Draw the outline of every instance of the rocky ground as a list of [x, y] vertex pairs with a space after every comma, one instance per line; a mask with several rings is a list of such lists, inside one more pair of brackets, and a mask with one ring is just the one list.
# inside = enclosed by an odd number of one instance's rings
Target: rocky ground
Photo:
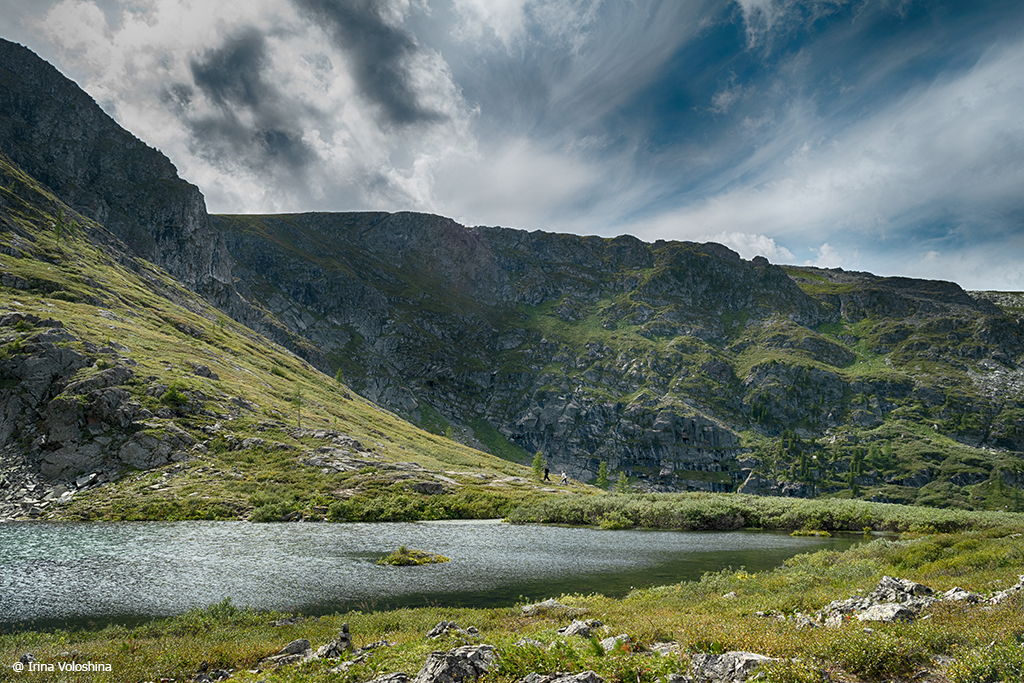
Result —
[[[869, 632], [871, 622], [887, 623], [925, 618], [928, 608], [939, 602], [956, 602], [977, 610], [1006, 602], [1024, 590], [1024, 574], [1014, 586], [985, 595], [954, 588], [938, 595], [929, 587], [911, 580], [884, 576], [874, 590], [867, 594], [833, 602], [812, 615], [795, 614], [788, 617], [780, 613], [756, 613], [756, 617], [778, 620], [794, 619], [797, 628], [855, 628], [854, 623]], [[468, 643], [455, 648], [431, 651], [416, 674], [398, 671], [377, 676], [368, 683], [469, 683], [498, 670], [502, 655], [494, 645], [482, 643], [480, 630], [472, 626], [464, 629], [454, 622], [441, 621], [422, 637], [448, 643], [453, 637]], [[333, 662], [328, 674], [345, 674], [380, 650], [394, 645], [384, 639], [356, 649], [347, 622], [335, 638], [316, 647], [306, 638], [293, 639], [277, 652], [261, 659], [253, 670], [241, 671], [211, 667], [205, 660], [191, 679], [195, 683], [243, 679], [292, 667], [303, 667], [319, 661]], [[522, 638], [512, 647], [536, 650], [555, 650], [563, 643], [574, 640], [581, 644], [589, 640], [596, 651], [651, 657], [679, 656], [680, 643], [666, 642], [656, 643], [639, 650], [629, 634], [607, 635], [608, 627], [596, 619], [580, 619], [585, 610], [569, 607], [552, 600], [521, 606], [523, 617], [546, 616], [573, 620], [559, 631], [555, 640], [546, 644], [531, 638]], [[686, 669], [667, 675], [666, 683], [740, 683], [756, 676], [764, 665], [783, 660], [754, 652], [729, 651], [722, 653], [696, 653], [688, 656]], [[520, 679], [519, 683], [606, 683], [605, 679], [592, 670], [575, 672], [559, 671], [533, 672]], [[311, 619], [294, 617], [276, 620], [271, 626], [300, 626]], [[26, 666], [37, 661], [33, 654], [24, 652], [19, 661]], [[933, 671], [924, 667], [915, 678], [932, 678]]]

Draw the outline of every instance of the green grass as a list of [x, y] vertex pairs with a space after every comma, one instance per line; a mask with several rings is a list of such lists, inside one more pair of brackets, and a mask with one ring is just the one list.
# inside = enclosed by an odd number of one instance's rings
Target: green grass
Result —
[[402, 545], [401, 547], [377, 561], [377, 565], [388, 566], [418, 566], [428, 564], [446, 563], [450, 561], [450, 558], [440, 555], [420, 550], [410, 549]]
[[515, 523], [539, 523], [602, 526], [602, 521], [613, 517], [619, 521], [619, 528], [691, 530], [756, 528], [765, 529], [802, 529], [828, 531], [861, 531], [867, 528], [877, 531], [908, 532], [947, 532], [996, 528], [1024, 527], [1024, 515], [1017, 513], [950, 509], [944, 510], [854, 500], [777, 498], [735, 494], [678, 493], [674, 494], [642, 494], [550, 497], [526, 504], [512, 511], [506, 519]]
[[517, 463], [524, 464], [530, 460], [530, 456], [524, 449], [509, 441], [489, 423], [482, 419], [471, 421], [469, 426], [473, 431], [474, 437], [486, 446], [489, 452], [503, 459]]

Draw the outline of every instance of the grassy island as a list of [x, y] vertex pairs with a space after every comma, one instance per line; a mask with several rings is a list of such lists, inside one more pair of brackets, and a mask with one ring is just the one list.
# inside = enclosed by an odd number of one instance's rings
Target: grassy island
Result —
[[377, 565], [398, 566], [416, 566], [428, 564], [445, 563], [450, 561], [450, 558], [441, 555], [419, 550], [411, 549], [401, 546], [396, 550], [377, 561]]

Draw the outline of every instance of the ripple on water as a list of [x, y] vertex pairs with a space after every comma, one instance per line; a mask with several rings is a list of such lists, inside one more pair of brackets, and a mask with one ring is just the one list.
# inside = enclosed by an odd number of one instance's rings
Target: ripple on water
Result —
[[[259, 524], [239, 522], [33, 523], [0, 524], [0, 624], [30, 620], [53, 622], [171, 615], [231, 598], [235, 605], [277, 610], [322, 613], [349, 607], [365, 608], [422, 604], [511, 605], [522, 596], [540, 599], [567, 592], [621, 595], [636, 587], [697, 579], [703, 572], [743, 566], [751, 572], [776, 566], [792, 555], [817, 549], [850, 547], [855, 539], [794, 538], [778, 532], [727, 532], [607, 531], [583, 528], [518, 526], [496, 523]], [[412, 568], [379, 567], [375, 560], [402, 545], [451, 557], [451, 562]]]

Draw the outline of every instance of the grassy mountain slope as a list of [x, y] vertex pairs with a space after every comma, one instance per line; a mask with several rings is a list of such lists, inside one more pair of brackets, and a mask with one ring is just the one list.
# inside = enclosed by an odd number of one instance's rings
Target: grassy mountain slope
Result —
[[307, 518], [385, 518], [495, 515], [536, 490], [522, 478], [526, 469], [418, 429], [373, 405], [291, 353], [233, 321], [157, 267], [134, 256], [105, 228], [75, 212], [0, 154], [0, 403], [5, 406], [3, 421], [5, 480], [0, 493], [9, 495], [7, 514], [68, 518], [234, 518], [279, 519], [297, 513]]

